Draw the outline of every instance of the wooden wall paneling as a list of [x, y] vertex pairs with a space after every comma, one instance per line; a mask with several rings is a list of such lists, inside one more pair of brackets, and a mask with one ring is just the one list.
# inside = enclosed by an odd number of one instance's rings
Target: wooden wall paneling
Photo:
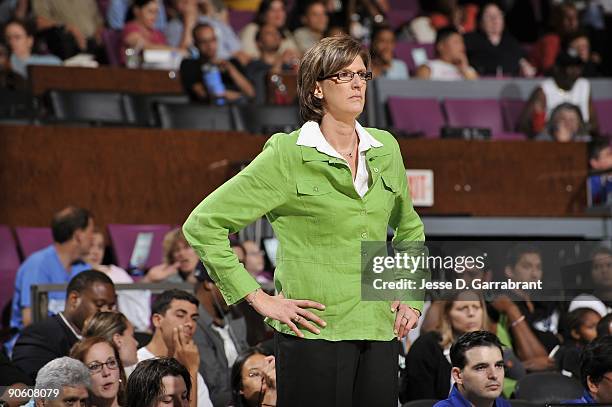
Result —
[[[251, 160], [261, 151], [267, 137], [235, 132], [174, 131], [154, 129], [88, 128], [50, 126], [7, 126], [0, 126], [0, 224], [31, 226], [47, 226], [53, 212], [69, 204], [80, 205], [91, 209], [96, 216], [97, 223], [103, 226], [109, 223], [180, 223], [201, 200], [232, 175], [234, 163]], [[406, 168], [434, 170], [435, 204], [432, 208], [416, 208], [421, 215], [529, 216], [583, 216], [586, 200], [584, 187], [587, 167], [586, 145], [576, 143], [562, 144], [543, 142], [492, 142], [482, 141], [399, 139]]]
[[95, 68], [52, 66], [33, 65], [29, 67], [29, 79], [32, 93], [36, 96], [41, 96], [49, 89], [72, 90], [81, 90], [108, 91], [143, 94], [162, 93], [182, 93], [183, 91], [178, 71], [170, 71], [146, 69], [130, 69], [118, 67], [102, 66]]

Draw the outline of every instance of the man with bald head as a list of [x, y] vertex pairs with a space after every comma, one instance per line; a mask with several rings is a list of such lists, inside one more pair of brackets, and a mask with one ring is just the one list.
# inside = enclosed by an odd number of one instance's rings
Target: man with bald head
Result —
[[[54, 242], [49, 246], [30, 255], [21, 265], [16, 276], [10, 326], [15, 329], [20, 330], [32, 323], [30, 290], [32, 285], [41, 284], [67, 284], [73, 277], [82, 271], [92, 268], [81, 259], [87, 254], [93, 243], [94, 220], [91, 214], [88, 210], [72, 206], [69, 206], [56, 213], [53, 217], [51, 224], [52, 233]], [[66, 292], [50, 292], [49, 297], [49, 308], [50, 314], [63, 311], [66, 298]]]

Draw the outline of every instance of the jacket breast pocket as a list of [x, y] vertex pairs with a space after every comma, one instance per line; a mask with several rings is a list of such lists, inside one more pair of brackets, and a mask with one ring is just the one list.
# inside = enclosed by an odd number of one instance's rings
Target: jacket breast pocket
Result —
[[394, 193], [395, 194], [399, 191], [398, 182], [399, 180], [395, 177], [384, 174], [380, 177], [382, 178], [384, 188], [390, 192]]
[[317, 197], [329, 194], [332, 192], [332, 187], [328, 182], [324, 182], [320, 180], [301, 179], [297, 181], [297, 189], [298, 195], [307, 196]]
[[381, 195], [383, 209], [389, 214], [391, 214], [395, 205], [397, 195], [399, 194], [399, 181], [397, 177], [390, 176], [385, 174], [381, 176], [382, 181], [381, 185]]
[[299, 179], [297, 182], [297, 197], [301, 207], [300, 211], [306, 216], [309, 232], [308, 234], [312, 240], [320, 243], [331, 238], [334, 233], [334, 227], [338, 212], [336, 206], [338, 203], [336, 199], [333, 199], [334, 194], [334, 190], [330, 183], [326, 180], [312, 179]]

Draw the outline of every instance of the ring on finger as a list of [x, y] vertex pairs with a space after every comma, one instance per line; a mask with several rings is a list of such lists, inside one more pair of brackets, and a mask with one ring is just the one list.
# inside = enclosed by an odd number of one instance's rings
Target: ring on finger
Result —
[[298, 315], [299, 316], [297, 316], [292, 320], [296, 323], [299, 323], [301, 319], [302, 318]]

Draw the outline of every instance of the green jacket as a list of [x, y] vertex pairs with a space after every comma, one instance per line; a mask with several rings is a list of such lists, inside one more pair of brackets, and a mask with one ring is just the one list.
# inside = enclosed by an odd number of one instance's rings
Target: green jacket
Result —
[[[397, 141], [389, 132], [376, 129], [365, 129], [384, 146], [371, 148], [365, 153], [370, 175], [369, 190], [362, 199], [355, 190], [350, 170], [345, 161], [319, 152], [316, 148], [297, 145], [299, 130], [286, 134], [275, 134], [266, 143], [263, 150], [247, 167], [208, 196], [195, 208], [183, 226], [185, 237], [200, 256], [228, 304], [236, 303], [260, 286], [239, 262], [229, 245], [228, 233], [235, 233], [264, 215], [270, 222], [279, 241], [275, 274], [275, 288], [287, 298], [315, 300], [327, 306], [324, 311], [311, 310], [328, 323], [318, 336], [302, 328], [305, 338], [332, 340], [392, 340], [395, 316], [388, 301], [361, 301], [361, 241], [386, 241], [388, 225], [395, 230], [394, 242], [424, 241], [423, 224], [412, 206], [403, 162]], [[293, 334], [288, 326], [274, 319], [266, 321], [279, 332]], [[422, 310], [422, 301], [408, 301], [409, 306]]]

